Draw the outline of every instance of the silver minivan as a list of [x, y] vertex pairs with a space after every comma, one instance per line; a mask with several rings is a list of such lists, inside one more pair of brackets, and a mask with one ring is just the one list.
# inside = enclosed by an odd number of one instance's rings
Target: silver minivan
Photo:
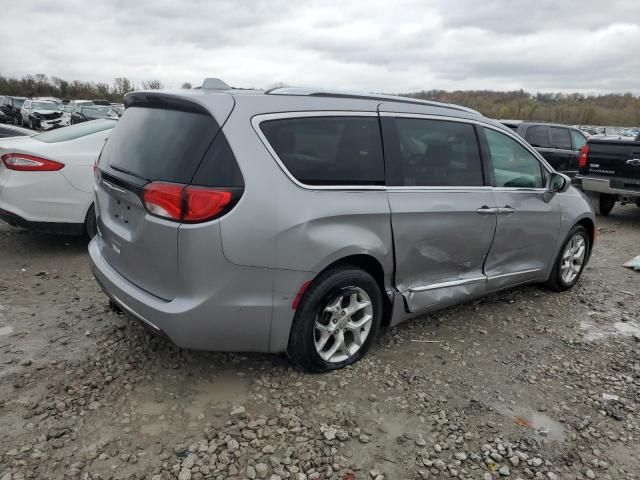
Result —
[[96, 168], [96, 206], [98, 233], [89, 246], [93, 273], [113, 304], [183, 348], [232, 351], [286, 352], [293, 363], [308, 371], [329, 371], [355, 362], [369, 350], [379, 330], [433, 310], [467, 301], [489, 293], [527, 283], [542, 283], [555, 292], [571, 288], [579, 279], [591, 252], [595, 234], [594, 216], [589, 204], [564, 175], [555, 172], [535, 150], [509, 129], [465, 107], [398, 97], [286, 88], [263, 91], [205, 89], [133, 92], [125, 97], [126, 110], [103, 149]]

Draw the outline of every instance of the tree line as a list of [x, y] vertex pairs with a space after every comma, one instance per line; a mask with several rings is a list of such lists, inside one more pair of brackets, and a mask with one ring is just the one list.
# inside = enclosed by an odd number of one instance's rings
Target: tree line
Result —
[[[55, 97], [63, 99], [102, 99], [117, 103], [121, 103], [125, 94], [136, 89], [164, 89], [164, 84], [159, 80], [154, 79], [141, 82], [138, 86], [126, 77], [116, 77], [112, 83], [83, 81], [78, 80], [70, 81], [56, 77], [43, 74], [34, 75], [26, 75], [20, 78], [8, 77], [0, 74], [0, 95], [6, 95], [30, 97]], [[191, 88], [191, 83], [185, 82], [181, 88]]]
[[542, 93], [532, 94], [522, 90], [504, 92], [481, 90], [448, 92], [441, 90], [430, 90], [404, 94], [403, 95], [414, 98], [459, 104], [472, 108], [491, 118], [542, 121], [574, 125], [640, 126], [640, 98], [629, 93], [623, 94], [586, 95], [578, 93]]
[[[576, 93], [540, 93], [532, 94], [522, 90], [505, 92], [482, 90], [460, 91], [424, 90], [419, 92], [400, 94], [408, 97], [459, 104], [475, 109], [484, 115], [493, 118], [530, 120], [582, 125], [640, 126], [640, 98], [629, 93], [621, 94], [587, 95]], [[114, 102], [122, 102], [124, 94], [137, 89], [162, 89], [165, 85], [159, 80], [148, 80], [136, 85], [126, 77], [117, 77], [111, 84], [103, 82], [69, 81], [56, 77], [50, 77], [44, 74], [35, 74], [17, 78], [0, 75], [0, 95], [10, 95], [31, 97], [42, 96], [75, 99], [104, 99]], [[191, 84], [185, 81], [181, 88], [192, 88]]]

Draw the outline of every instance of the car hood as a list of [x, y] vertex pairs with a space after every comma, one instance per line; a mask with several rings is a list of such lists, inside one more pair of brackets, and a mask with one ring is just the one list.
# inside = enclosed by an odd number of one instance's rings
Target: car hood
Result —
[[57, 113], [61, 113], [60, 111], [44, 110], [37, 109], [32, 111], [34, 112], [33, 113], [43, 114]]

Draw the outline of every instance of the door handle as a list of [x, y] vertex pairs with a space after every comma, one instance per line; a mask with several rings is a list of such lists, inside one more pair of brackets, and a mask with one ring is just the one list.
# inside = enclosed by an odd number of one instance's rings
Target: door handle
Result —
[[640, 158], [634, 158], [632, 159], [628, 159], [626, 162], [627, 165], [636, 166], [640, 166]]
[[477, 213], [481, 215], [498, 214], [499, 212], [499, 208], [494, 207], [482, 206], [482, 207], [477, 209], [476, 212]]
[[498, 208], [499, 211], [497, 212], [500, 214], [507, 214], [507, 215], [511, 214], [516, 213], [516, 209], [513, 208], [507, 205], [508, 206]]

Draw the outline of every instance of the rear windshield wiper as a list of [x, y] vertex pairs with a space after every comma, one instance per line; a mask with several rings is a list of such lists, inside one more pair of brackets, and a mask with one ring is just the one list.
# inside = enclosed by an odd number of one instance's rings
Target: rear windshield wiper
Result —
[[124, 168], [115, 166], [114, 165], [110, 165], [111, 168], [115, 170], [123, 173], [128, 174], [137, 178], [144, 180], [148, 182], [151, 182], [151, 180], [145, 177], [139, 175], [134, 172]]

